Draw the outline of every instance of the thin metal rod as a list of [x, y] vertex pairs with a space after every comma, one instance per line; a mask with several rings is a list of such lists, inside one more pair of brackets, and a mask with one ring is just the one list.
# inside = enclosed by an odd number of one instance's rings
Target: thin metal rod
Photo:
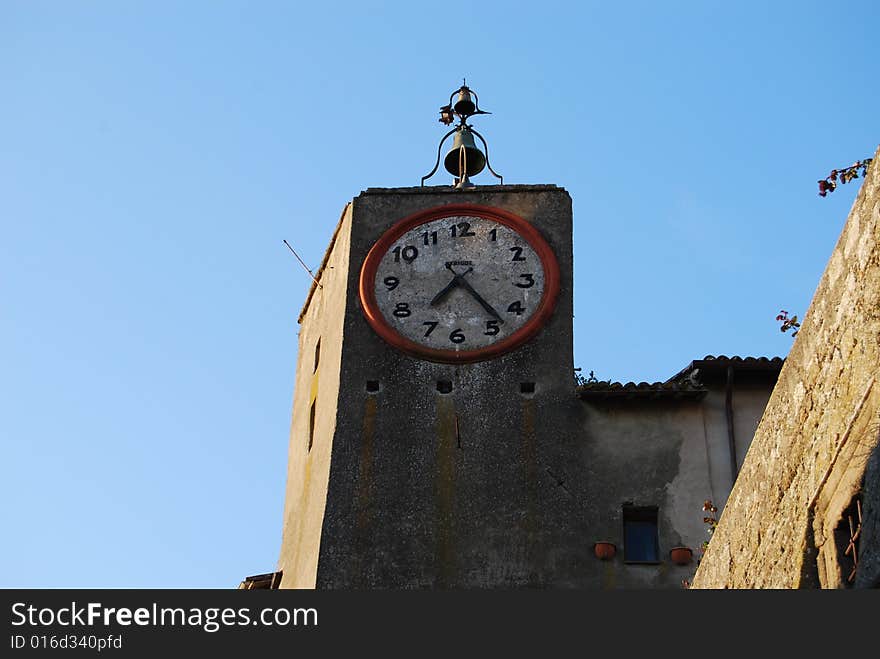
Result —
[[297, 259], [302, 266], [307, 272], [312, 279], [319, 288], [323, 288], [322, 286], [315, 277], [310, 269], [306, 265], [303, 261], [287, 241], [284, 239], [283, 241], [284, 243]]
[[502, 186], [503, 184], [503, 177], [495, 172], [490, 163], [489, 158], [489, 152], [488, 145], [484, 138], [475, 130], [471, 127], [471, 132], [478, 136], [485, 148], [486, 164], [490, 171], [495, 177], [500, 179]]
[[426, 175], [421, 178], [421, 186], [424, 187], [425, 181], [434, 175], [437, 170], [439, 166], [442, 148], [443, 144], [447, 138], [458, 130], [458, 128], [453, 128], [443, 136], [438, 146], [437, 154], [437, 158], [433, 169]]

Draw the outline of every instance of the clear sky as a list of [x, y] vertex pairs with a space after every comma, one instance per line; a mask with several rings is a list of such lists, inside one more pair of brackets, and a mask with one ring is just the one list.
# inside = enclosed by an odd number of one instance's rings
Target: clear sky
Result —
[[[0, 1], [0, 587], [235, 587], [244, 576], [274, 570], [280, 545], [290, 411], [297, 354], [297, 317], [311, 281], [281, 241], [286, 238], [313, 269], [318, 265], [344, 204], [367, 187], [415, 186], [431, 168], [444, 127], [436, 114], [465, 76], [490, 114], [473, 122], [490, 144], [491, 163], [507, 183], [555, 183], [570, 191], [574, 209], [576, 365], [604, 380], [662, 381], [704, 355], [785, 356], [793, 339], [773, 320], [780, 309], [805, 312], [861, 181], [820, 198], [815, 181], [874, 152], [878, 144], [878, 3], [809, 2], [222, 2], [54, 2]], [[429, 183], [449, 184], [444, 172]], [[473, 182], [493, 183], [487, 172]]]

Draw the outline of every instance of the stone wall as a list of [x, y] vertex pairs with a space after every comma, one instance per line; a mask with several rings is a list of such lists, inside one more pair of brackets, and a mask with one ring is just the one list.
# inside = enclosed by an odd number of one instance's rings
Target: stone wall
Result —
[[[711, 542], [694, 579], [694, 588], [781, 588], [873, 586], [880, 580], [878, 505], [878, 438], [880, 427], [880, 333], [880, 154], [878, 150], [789, 354]], [[848, 535], [847, 509], [859, 498], [863, 519], [859, 567], [853, 582], [848, 581], [852, 566], [851, 556], [845, 553]], [[834, 530], [847, 531], [843, 543]]]

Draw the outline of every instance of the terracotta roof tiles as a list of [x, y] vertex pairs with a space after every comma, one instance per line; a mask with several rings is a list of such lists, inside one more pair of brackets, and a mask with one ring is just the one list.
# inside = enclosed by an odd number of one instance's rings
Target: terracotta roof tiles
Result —
[[779, 357], [768, 358], [764, 357], [716, 356], [708, 355], [700, 360], [694, 360], [685, 368], [665, 382], [629, 382], [625, 383], [606, 381], [586, 382], [578, 386], [577, 390], [579, 398], [592, 400], [613, 398], [638, 399], [677, 398], [698, 399], [706, 394], [707, 389], [699, 380], [698, 375], [699, 371], [719, 371], [731, 366], [737, 371], [755, 371], [778, 372], [785, 360]]

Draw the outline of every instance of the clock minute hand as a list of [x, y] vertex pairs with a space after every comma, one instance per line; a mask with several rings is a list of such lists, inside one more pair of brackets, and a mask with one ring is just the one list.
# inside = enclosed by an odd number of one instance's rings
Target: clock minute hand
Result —
[[466, 289], [487, 312], [498, 320], [503, 323], [503, 320], [494, 308], [485, 301], [467, 281], [462, 278], [460, 280], [461, 286]]

